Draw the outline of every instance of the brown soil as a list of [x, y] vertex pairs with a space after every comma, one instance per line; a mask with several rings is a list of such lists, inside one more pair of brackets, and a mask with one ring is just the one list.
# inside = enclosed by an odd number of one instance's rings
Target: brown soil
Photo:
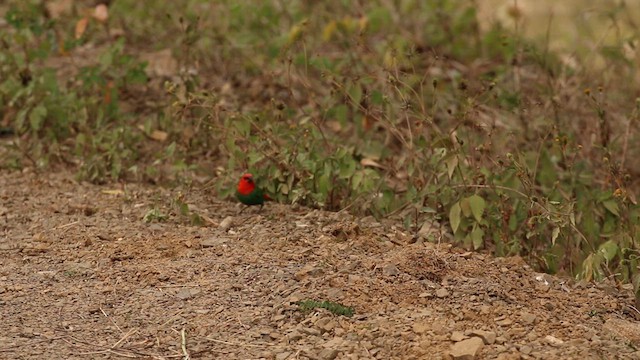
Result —
[[[240, 214], [235, 203], [218, 201], [201, 192], [137, 185], [126, 185], [98, 186], [77, 182], [67, 174], [36, 174], [29, 172], [0, 172], [0, 311], [4, 331], [0, 332], [0, 359], [111, 359], [128, 358], [161, 359], [206, 359], [446, 359], [455, 341], [482, 336], [484, 344], [476, 358], [527, 359], [587, 359], [640, 358], [640, 328], [629, 290], [618, 291], [609, 286], [580, 283], [536, 273], [519, 258], [498, 259], [445, 246], [411, 241], [412, 236], [401, 232], [400, 227], [338, 213], [329, 213], [271, 203], [261, 211], [252, 208]], [[354, 307], [354, 317], [337, 316], [323, 309], [303, 314], [296, 303], [303, 299], [330, 300]], [[171, 202], [182, 196], [194, 211], [209, 218], [205, 226], [190, 226], [187, 218], [176, 214]], [[154, 206], [170, 217], [163, 223], [145, 223], [142, 218]]]

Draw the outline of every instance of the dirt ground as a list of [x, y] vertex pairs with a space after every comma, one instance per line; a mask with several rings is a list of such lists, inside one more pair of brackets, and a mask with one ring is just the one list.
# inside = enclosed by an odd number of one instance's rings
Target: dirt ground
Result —
[[[172, 200], [181, 196], [180, 191], [136, 184], [99, 186], [76, 182], [71, 175], [0, 171], [0, 313], [3, 325], [0, 334], [0, 359], [279, 359], [440, 359], [444, 358], [475, 359], [640, 359], [640, 325], [629, 289], [619, 291], [607, 284], [593, 285], [536, 273], [519, 258], [498, 259], [448, 246], [415, 241], [391, 223], [380, 223], [371, 218], [358, 219], [342, 213], [330, 213], [270, 203], [260, 213], [254, 208], [239, 214], [235, 203], [216, 200], [205, 192], [181, 192], [190, 207], [210, 220], [203, 226], [191, 226], [179, 215], [172, 215]], [[323, 309], [305, 313], [298, 310], [298, 300], [331, 300], [355, 308], [353, 317], [337, 316]], [[152, 207], [169, 216], [167, 221], [147, 223], [142, 218]]]

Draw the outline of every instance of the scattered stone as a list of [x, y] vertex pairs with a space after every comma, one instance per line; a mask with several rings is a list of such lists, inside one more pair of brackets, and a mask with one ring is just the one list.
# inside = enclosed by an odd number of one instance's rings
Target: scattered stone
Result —
[[498, 344], [503, 344], [508, 340], [503, 336], [498, 336], [497, 338], [496, 336], [496, 341], [494, 341]]
[[292, 352], [284, 351], [286, 352], [278, 353], [275, 357], [275, 359], [278, 360], [285, 360], [289, 358], [291, 356]]
[[318, 354], [318, 358], [322, 360], [334, 360], [337, 356], [339, 352], [337, 351], [339, 350], [331, 349], [324, 349]]
[[226, 216], [220, 223], [219, 228], [224, 231], [226, 231], [230, 229], [232, 227], [233, 223], [233, 217], [231, 216]]
[[522, 358], [520, 354], [516, 352], [514, 353], [510, 353], [502, 352], [504, 353], [500, 353], [496, 359], [499, 360], [519, 360]]
[[315, 325], [322, 332], [327, 332], [333, 330], [338, 325], [336, 321], [334, 319], [327, 317], [328, 318], [323, 318], [317, 321]]
[[474, 330], [469, 334], [471, 335], [480, 337], [486, 345], [491, 345], [495, 343], [496, 341], [496, 336], [497, 336], [495, 332], [480, 330]]
[[200, 293], [200, 289], [194, 289], [184, 288], [182, 289], [176, 293], [176, 297], [177, 297], [182, 300], [187, 300], [192, 298], [199, 293]]
[[294, 330], [286, 336], [289, 342], [295, 342], [303, 338], [303, 336], [298, 330]]
[[455, 360], [473, 360], [480, 352], [484, 344], [483, 340], [477, 337], [472, 337], [472, 338], [461, 341], [453, 345], [449, 353], [451, 357]]
[[527, 324], [525, 325], [530, 325], [534, 324], [536, 319], [536, 315], [526, 312], [522, 312], [520, 316], [522, 323]]
[[436, 297], [440, 298], [444, 298], [449, 296], [449, 292], [448, 290], [444, 288], [441, 288], [437, 290], [435, 294], [436, 294]]
[[521, 346], [519, 350], [524, 354], [527, 355], [532, 354], [530, 353], [534, 350], [533, 349], [532, 347], [528, 345], [523, 345], [525, 346]]
[[463, 340], [467, 338], [467, 336], [465, 336], [463, 332], [459, 331], [454, 331], [451, 336], [450, 339], [451, 341], [458, 342]]
[[344, 298], [344, 292], [342, 289], [336, 288], [330, 288], [326, 290], [326, 292], [327, 298], [331, 300], [340, 300]]
[[426, 322], [419, 322], [413, 324], [413, 331], [417, 334], [422, 334], [426, 332], [431, 329], [431, 326]]
[[400, 274], [399, 270], [398, 269], [395, 265], [389, 264], [385, 266], [382, 268], [383, 275], [388, 276], [396, 276]]
[[509, 326], [513, 324], [513, 321], [511, 319], [507, 318], [504, 319], [496, 321], [496, 324], [500, 326], [505, 326], [503, 327]]
[[549, 345], [556, 346], [562, 345], [564, 342], [564, 341], [553, 336], [549, 335], [547, 335], [544, 339]]
[[318, 336], [321, 334], [320, 330], [313, 328], [302, 328], [301, 331], [306, 334], [314, 336]]
[[316, 266], [312, 264], [307, 264], [293, 276], [298, 281], [300, 281], [310, 276], [311, 277], [316, 277], [321, 275], [324, 273], [322, 269], [322, 268]]
[[222, 245], [229, 241], [229, 239], [227, 238], [217, 237], [213, 237], [211, 238], [205, 239], [201, 241], [201, 245], [204, 249], [205, 248], [217, 247]]

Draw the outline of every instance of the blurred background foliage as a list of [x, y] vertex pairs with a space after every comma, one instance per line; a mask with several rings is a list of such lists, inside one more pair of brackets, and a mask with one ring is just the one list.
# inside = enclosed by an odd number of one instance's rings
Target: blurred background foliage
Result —
[[638, 6], [621, 1], [492, 1], [451, 0], [351, 1], [137, 1], [9, 0], [0, 5], [0, 127], [5, 135], [0, 148], [0, 167], [73, 168], [81, 179], [99, 182], [119, 180], [200, 186], [210, 182], [217, 197], [231, 198], [238, 175], [251, 170], [277, 201], [400, 221], [419, 241], [450, 241], [471, 249], [489, 251], [498, 256], [521, 255], [542, 271], [571, 274], [587, 280], [611, 279], [619, 284], [638, 284], [638, 239], [640, 224], [636, 195], [639, 189], [640, 147], [638, 140]]

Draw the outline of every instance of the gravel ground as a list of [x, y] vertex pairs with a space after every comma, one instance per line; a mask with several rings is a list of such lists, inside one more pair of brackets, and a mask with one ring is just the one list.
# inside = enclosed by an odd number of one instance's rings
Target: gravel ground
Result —
[[[302, 359], [640, 359], [640, 324], [629, 290], [574, 281], [536, 273], [519, 258], [495, 258], [445, 245], [425, 243], [391, 223], [271, 203], [260, 212], [251, 208], [240, 214], [236, 203], [218, 201], [202, 192], [191, 192], [139, 185], [94, 185], [76, 182], [71, 175], [0, 171], [0, 313], [4, 327], [0, 335], [0, 358], [13, 359]], [[298, 301], [310, 299], [340, 303], [356, 310], [352, 317], [336, 315], [322, 308], [307, 312], [300, 311]], [[177, 198], [205, 219], [204, 226], [190, 226], [187, 218], [174, 213]], [[142, 218], [153, 208], [168, 217], [162, 222], [146, 223]]]

